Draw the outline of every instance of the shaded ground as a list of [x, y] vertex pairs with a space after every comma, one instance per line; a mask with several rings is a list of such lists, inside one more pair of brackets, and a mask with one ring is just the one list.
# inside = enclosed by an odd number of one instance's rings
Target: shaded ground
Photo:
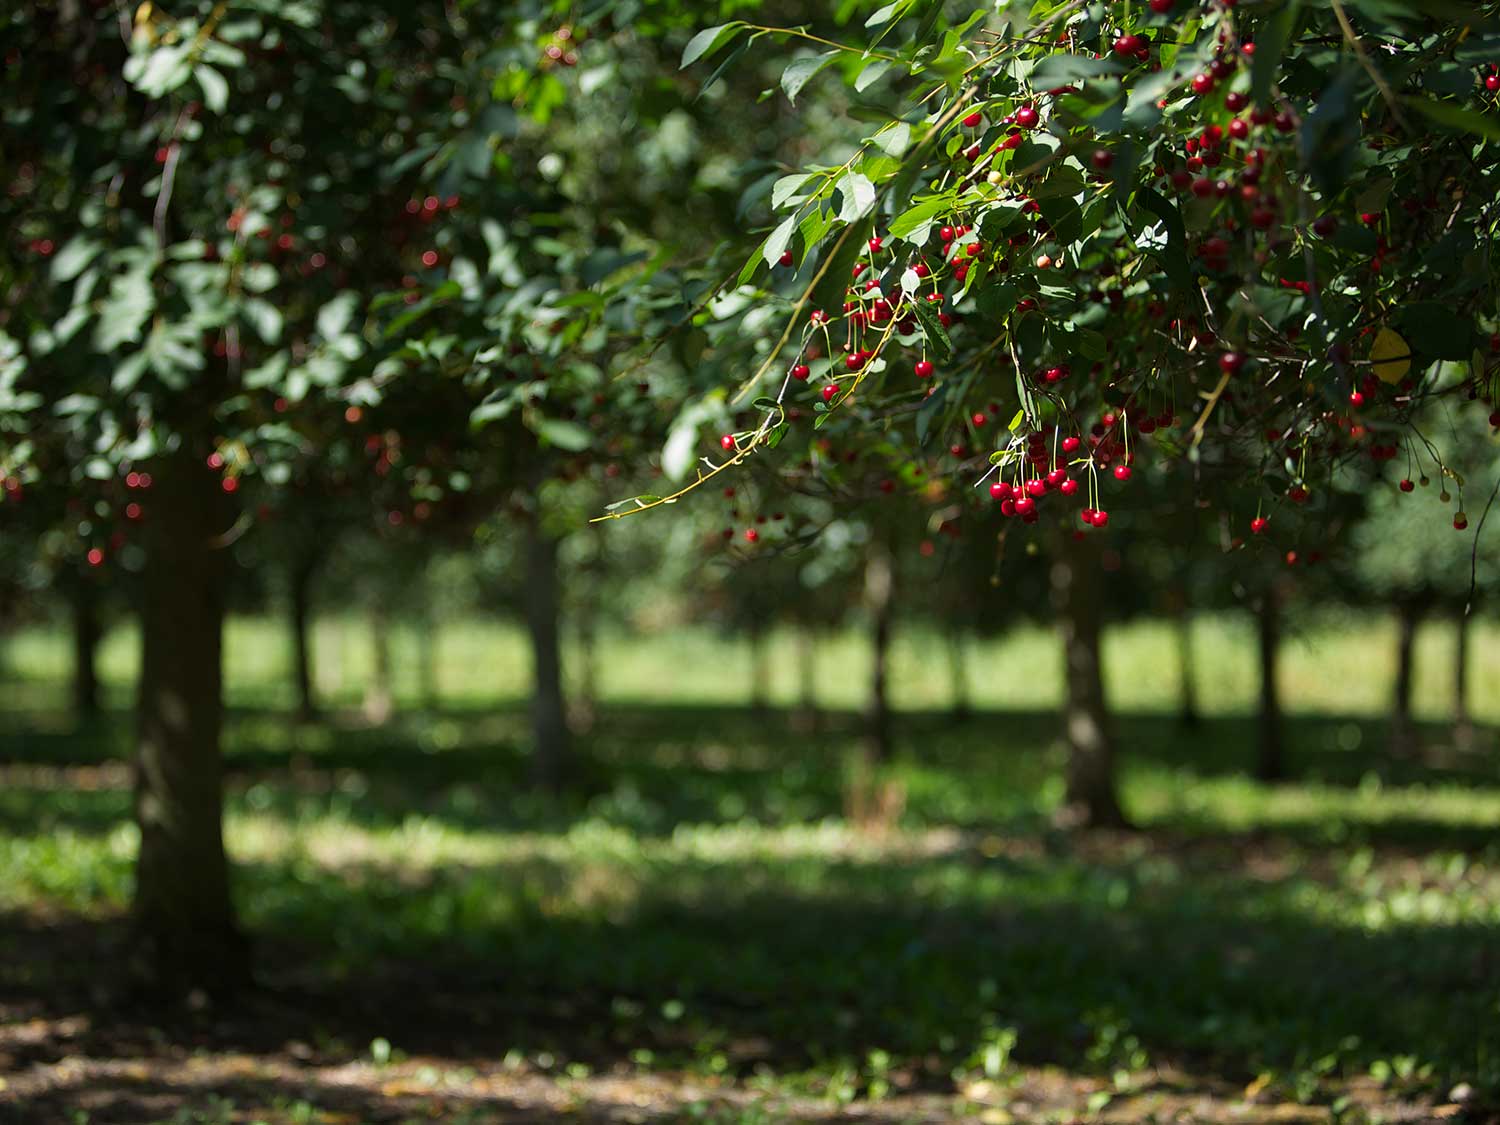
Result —
[[230, 848], [240, 863], [238, 900], [259, 945], [261, 991], [231, 1007], [153, 1010], [123, 989], [123, 908], [134, 841], [115, 727], [0, 734], [0, 874], [0, 1120], [101, 1122], [954, 1120], [1426, 1120], [1465, 1113], [1482, 1121], [1500, 1086], [1500, 768], [1493, 756], [1449, 751], [1434, 730], [1425, 759], [1382, 759], [1379, 729], [1337, 718], [1292, 725], [1297, 782], [1270, 790], [1244, 780], [1252, 731], [1227, 719], [1184, 737], [1164, 718], [1127, 722], [1127, 801], [1144, 832], [1078, 835], [1055, 830], [1050, 715], [992, 712], [959, 727], [940, 714], [904, 718], [908, 757], [886, 778], [906, 796], [899, 821], [862, 833], [842, 821], [843, 765], [854, 717], [832, 716], [814, 740], [774, 717], [709, 707], [617, 707], [586, 745], [579, 787], [559, 803], [522, 794], [517, 714], [458, 711], [375, 730], [333, 726], [295, 732], [280, 716], [238, 713], [231, 731]]

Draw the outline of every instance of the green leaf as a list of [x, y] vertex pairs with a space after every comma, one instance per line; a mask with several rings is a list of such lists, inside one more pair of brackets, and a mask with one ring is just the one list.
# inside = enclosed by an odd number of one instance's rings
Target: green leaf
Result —
[[1457, 131], [1471, 133], [1492, 141], [1500, 141], [1500, 118], [1452, 103], [1414, 96], [1405, 98], [1406, 105], [1438, 124]]
[[810, 173], [805, 173], [780, 177], [773, 186], [771, 196], [771, 206], [773, 210], [778, 210], [787, 202], [798, 195], [802, 187], [808, 183], [814, 176]]
[[875, 135], [872, 143], [892, 157], [900, 158], [904, 155], [910, 143], [911, 131], [910, 127], [905, 121], [899, 121]]
[[54, 282], [65, 283], [77, 278], [100, 251], [99, 244], [81, 235], [71, 239], [58, 251], [51, 264], [50, 275]]
[[122, 394], [127, 393], [136, 385], [146, 368], [148, 357], [146, 351], [142, 349], [132, 353], [117, 364], [111, 379], [111, 388], [114, 392]]
[[277, 307], [265, 300], [252, 298], [245, 301], [243, 306], [246, 317], [251, 323], [262, 340], [268, 344], [276, 344], [279, 340], [283, 325], [283, 317]]
[[352, 292], [344, 292], [339, 294], [320, 308], [316, 318], [317, 332], [327, 341], [344, 333], [352, 318], [357, 301], [357, 295]]
[[1110, 59], [1096, 59], [1082, 54], [1052, 54], [1041, 61], [1032, 72], [1030, 82], [1033, 87], [1039, 89], [1050, 89], [1079, 82], [1091, 78], [1122, 73], [1124, 67]]
[[1288, 0], [1275, 15], [1263, 21], [1256, 35], [1256, 49], [1251, 68], [1251, 101], [1260, 106], [1269, 106], [1271, 89], [1279, 69], [1285, 61], [1286, 48], [1291, 39], [1300, 11], [1300, 0]]
[[739, 20], [709, 28], [699, 32], [690, 39], [685, 48], [680, 63], [680, 68], [685, 68], [699, 59], [711, 55], [731, 39], [743, 25]]
[[267, 263], [261, 262], [255, 262], [246, 265], [241, 275], [241, 280], [244, 290], [253, 293], [264, 293], [275, 287], [279, 277], [274, 267]]
[[812, 295], [813, 307], [837, 311], [843, 305], [845, 292], [849, 285], [853, 267], [863, 252], [873, 226], [873, 220], [868, 217], [846, 228], [837, 250]]
[[1138, 202], [1162, 221], [1167, 235], [1167, 245], [1161, 256], [1162, 266], [1173, 285], [1183, 289], [1191, 288], [1192, 276], [1186, 252], [1186, 234], [1181, 216], [1173, 205], [1153, 189], [1141, 188], [1136, 196]]
[[1470, 358], [1474, 341], [1474, 326], [1471, 319], [1447, 305], [1436, 302], [1418, 302], [1402, 308], [1397, 319], [1398, 329], [1414, 350], [1421, 355], [1440, 359], [1463, 360]]
[[227, 80], [216, 70], [200, 63], [194, 70], [194, 78], [204, 93], [204, 105], [217, 115], [223, 113], [228, 103], [229, 88]]
[[796, 230], [797, 220], [794, 215], [788, 217], [774, 229], [762, 247], [762, 256], [768, 266], [776, 266], [783, 253], [787, 249]]
[[926, 243], [931, 226], [938, 216], [953, 206], [953, 198], [947, 194], [919, 202], [895, 218], [890, 224], [889, 235], [918, 244]]
[[846, 222], [853, 222], [867, 215], [874, 206], [876, 198], [876, 190], [872, 182], [862, 173], [850, 170], [839, 182], [839, 190], [843, 200], [839, 217]]
[[854, 87], [857, 92], [863, 92], [878, 81], [891, 69], [893, 64], [883, 59], [870, 59], [863, 66], [854, 82]]
[[867, 18], [864, 26], [868, 28], [876, 27], [890, 22], [898, 16], [903, 9], [910, 5], [911, 0], [894, 0], [878, 9]]
[[952, 342], [931, 304], [924, 300], [917, 300], [910, 304], [918, 320], [921, 324], [928, 343], [940, 359], [947, 359], [953, 352]]
[[95, 346], [102, 351], [109, 351], [122, 344], [138, 342], [141, 338], [141, 332], [155, 304], [149, 277], [144, 271], [132, 271], [112, 279], [108, 296], [95, 331]]
[[819, 55], [798, 57], [791, 62], [784, 70], [781, 79], [781, 86], [789, 101], [794, 105], [798, 94], [810, 79], [832, 61], [839, 52], [829, 51]]
[[538, 421], [535, 427], [537, 434], [549, 444], [568, 451], [576, 452], [588, 448], [592, 443], [592, 436], [589, 430], [577, 423], [556, 419], [543, 418]]

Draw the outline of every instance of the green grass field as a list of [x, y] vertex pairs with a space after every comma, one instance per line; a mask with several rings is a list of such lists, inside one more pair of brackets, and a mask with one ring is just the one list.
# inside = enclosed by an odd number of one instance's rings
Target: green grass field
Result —
[[328, 723], [298, 728], [287, 716], [283, 638], [269, 623], [240, 619], [230, 629], [229, 838], [242, 914], [257, 939], [265, 993], [243, 1012], [138, 1013], [96, 987], [99, 965], [118, 953], [134, 844], [126, 754], [133, 637], [112, 632], [102, 660], [112, 710], [99, 725], [77, 730], [62, 713], [66, 648], [55, 634], [12, 637], [1, 731], [0, 1020], [0, 1052], [0, 1101], [60, 1121], [208, 1121], [815, 1120], [857, 1112], [866, 1120], [1402, 1120], [1440, 1112], [1454, 1091], [1495, 1106], [1500, 1087], [1500, 632], [1475, 629], [1470, 697], [1483, 726], [1475, 744], [1457, 748], [1443, 720], [1451, 703], [1450, 634], [1435, 625], [1419, 641], [1420, 756], [1390, 757], [1381, 718], [1389, 689], [1393, 632], [1384, 621], [1328, 617], [1287, 644], [1284, 673], [1294, 782], [1270, 788], [1250, 781], [1255, 683], [1250, 631], [1239, 621], [1204, 619], [1195, 636], [1203, 727], [1180, 730], [1172, 634], [1154, 622], [1114, 630], [1107, 648], [1110, 693], [1119, 706], [1124, 799], [1141, 832], [1078, 834], [1053, 827], [1061, 764], [1054, 738], [1059, 668], [1051, 638], [1033, 631], [972, 648], [973, 717], [951, 720], [947, 661], [935, 638], [906, 638], [895, 661], [901, 760], [884, 779], [905, 803], [888, 824], [860, 831], [843, 814], [867, 655], [854, 634], [835, 637], [820, 651], [819, 694], [828, 709], [816, 734], [794, 722], [795, 666], [790, 637], [774, 639], [771, 713], [747, 709], [745, 649], [706, 631], [608, 638], [599, 651], [601, 716], [580, 744], [578, 785], [555, 801], [525, 791], [525, 652], [514, 630], [471, 623], [445, 627], [438, 645], [441, 709], [420, 711], [415, 639], [397, 638], [397, 718], [373, 728], [356, 715], [367, 647], [356, 621], [325, 621], [318, 634], [324, 695], [341, 708]]

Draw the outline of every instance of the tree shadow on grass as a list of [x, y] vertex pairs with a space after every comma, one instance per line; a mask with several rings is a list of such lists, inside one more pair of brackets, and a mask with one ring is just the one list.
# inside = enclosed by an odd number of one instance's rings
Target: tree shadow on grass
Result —
[[[585, 820], [614, 826], [648, 839], [669, 835], [680, 824], [790, 824], [840, 818], [845, 810], [847, 757], [856, 748], [861, 722], [853, 713], [829, 713], [817, 735], [801, 735], [793, 716], [781, 712], [749, 722], [749, 713], [729, 707], [616, 706], [594, 735], [579, 740], [577, 767], [568, 791], [557, 799], [528, 791], [525, 746], [504, 732], [525, 727], [523, 717], [509, 712], [457, 710], [376, 727], [324, 725], [300, 741], [281, 739], [293, 726], [274, 712], [237, 713], [231, 720], [227, 760], [230, 807], [291, 821], [334, 813], [372, 831], [397, 827], [413, 816], [433, 818], [459, 830], [563, 832]], [[1049, 781], [1060, 767], [1052, 752], [1056, 718], [1049, 712], [989, 712], [959, 724], [942, 712], [902, 714], [899, 723], [906, 752], [896, 770], [907, 789], [906, 823], [1009, 833], [1042, 833], [1048, 828]], [[93, 835], [108, 833], [129, 813], [119, 776], [118, 739], [107, 722], [75, 736], [58, 731], [0, 735], [0, 762], [13, 762], [0, 787], [0, 831], [21, 836], [57, 828]], [[1500, 786], [1500, 754], [1465, 771], [1438, 770], [1380, 754], [1378, 729], [1341, 716], [1288, 719], [1293, 772], [1337, 790], [1376, 779], [1386, 785]], [[1195, 778], [1242, 778], [1253, 751], [1254, 725], [1247, 720], [1213, 719], [1191, 734], [1156, 716], [1125, 716], [1119, 721], [1126, 777], [1151, 776], [1157, 788], [1190, 788]], [[1257, 831], [1313, 848], [1370, 844], [1417, 852], [1479, 852], [1494, 842], [1494, 825], [1448, 821], [1416, 811], [1376, 816], [1346, 805], [1336, 814], [1312, 800]], [[1216, 808], [1175, 805], [1156, 819], [1153, 830], [1187, 838], [1244, 838], [1249, 832], [1227, 828]]]
[[414, 873], [367, 865], [267, 864], [241, 872], [241, 898], [259, 936], [264, 994], [198, 1015], [125, 1008], [94, 990], [120, 939], [117, 923], [46, 926], [14, 916], [0, 923], [0, 1001], [12, 1018], [88, 1012], [91, 1042], [54, 1045], [52, 1051], [125, 1056], [152, 1049], [154, 1027], [176, 1040], [218, 1051], [278, 1052], [297, 1039], [331, 1058], [363, 1057], [377, 1036], [410, 1053], [490, 1061], [514, 1050], [602, 1067], [630, 1064], [644, 1048], [662, 1065], [750, 1074], [759, 1066], [782, 1072], [863, 1064], [877, 1049], [912, 1063], [927, 1089], [950, 1090], [952, 1068], [972, 1065], [991, 1028], [1016, 1028], [1019, 1059], [1103, 1075], [1128, 1062], [1131, 1037], [1152, 1059], [1203, 1077], [1245, 1083], [1263, 1069], [1292, 1074], [1329, 1055], [1350, 1075], [1406, 1053], [1436, 1066], [1435, 1081], [1500, 1085], [1500, 1074], [1477, 1071], [1500, 997], [1494, 925], [1391, 923], [1375, 930], [1334, 921], [1315, 884], [1296, 871], [1278, 879], [1083, 852], [993, 857], [960, 841], [942, 855], [739, 855], [585, 853], [563, 861], [538, 852], [475, 866], [442, 865]]

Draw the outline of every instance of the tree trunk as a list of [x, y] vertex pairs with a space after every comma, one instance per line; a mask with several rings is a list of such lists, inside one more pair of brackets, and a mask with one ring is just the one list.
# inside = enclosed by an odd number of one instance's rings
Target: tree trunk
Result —
[[248, 948], [235, 923], [221, 825], [222, 628], [228, 571], [226, 549], [216, 541], [230, 524], [226, 498], [201, 449], [189, 446], [154, 463], [150, 516], [143, 526], [146, 559], [141, 588], [142, 650], [140, 674], [136, 774], [136, 815], [140, 833], [133, 914], [144, 968], [155, 984], [173, 988], [202, 987], [211, 991], [234, 987], [248, 978]]
[[311, 636], [311, 587], [317, 564], [309, 558], [294, 564], [291, 575], [290, 604], [290, 626], [292, 634], [297, 715], [299, 722], [312, 722], [319, 716], [315, 693]]
[[795, 725], [803, 732], [815, 732], [820, 726], [820, 717], [816, 686], [816, 636], [811, 628], [803, 627], [796, 630], [795, 639], [797, 653], [798, 705], [795, 717]]
[[1411, 711], [1411, 704], [1414, 664], [1414, 641], [1422, 615], [1420, 605], [1412, 599], [1401, 599], [1396, 605], [1398, 626], [1397, 661], [1390, 725], [1391, 752], [1407, 756], [1415, 750], [1416, 740]]
[[1453, 715], [1455, 744], [1462, 747], [1472, 746], [1475, 740], [1475, 730], [1468, 707], [1467, 683], [1468, 677], [1468, 634], [1470, 619], [1468, 612], [1460, 610], [1455, 619], [1454, 679], [1454, 708]]
[[1174, 622], [1177, 636], [1177, 652], [1179, 664], [1180, 696], [1179, 722], [1182, 727], [1189, 730], [1197, 730], [1201, 725], [1201, 715], [1198, 704], [1195, 679], [1193, 671], [1192, 622], [1191, 613], [1184, 606], [1175, 616]]
[[865, 717], [866, 757], [873, 763], [887, 763], [893, 758], [894, 743], [888, 695], [889, 671], [889, 653], [893, 621], [894, 601], [894, 569], [889, 549], [884, 543], [876, 543], [871, 546], [866, 560], [864, 598], [870, 621], [872, 658], [870, 690]]
[[439, 649], [439, 623], [429, 604], [424, 602], [418, 624], [418, 640], [422, 704], [424, 710], [431, 715], [441, 711], [441, 688], [438, 671]]
[[965, 637], [957, 629], [948, 631], [946, 638], [946, 645], [950, 671], [951, 696], [950, 715], [954, 723], [966, 723], [972, 716], [971, 690], [967, 671]]
[[389, 616], [383, 601], [376, 601], [370, 608], [369, 618], [372, 665], [371, 677], [366, 687], [363, 709], [366, 721], [377, 726], [388, 721], [393, 711]]
[[559, 629], [559, 609], [558, 541], [540, 526], [539, 517], [534, 515], [527, 523], [525, 549], [525, 600], [526, 618], [532, 644], [534, 675], [531, 713], [533, 737], [532, 777], [538, 786], [553, 792], [561, 791], [569, 768], [569, 736], [562, 683]]
[[1080, 537], [1066, 534], [1050, 571], [1051, 591], [1064, 651], [1066, 686], [1064, 732], [1067, 751], [1065, 817], [1079, 825], [1124, 827], [1128, 824], [1116, 794], [1115, 748], [1102, 677], [1101, 644], [1103, 605], [1099, 536], [1086, 534]]
[[1261, 692], [1255, 777], [1264, 782], [1279, 781], [1285, 777], [1285, 744], [1278, 681], [1278, 664], [1280, 633], [1280, 592], [1273, 583], [1261, 597], [1257, 610]]
[[575, 697], [572, 701], [572, 728], [581, 732], [591, 731], [597, 718], [598, 680], [597, 662], [598, 656], [597, 618], [593, 606], [586, 600], [575, 608], [578, 676]]
[[758, 717], [764, 717], [769, 709], [769, 662], [767, 654], [767, 633], [763, 620], [757, 617], [750, 622], [746, 630], [750, 661], [750, 709]]
[[92, 582], [86, 580], [76, 583], [71, 592], [73, 651], [72, 705], [75, 719], [81, 722], [88, 722], [97, 718], [100, 713], [99, 682], [97, 672], [97, 652], [103, 633], [99, 615], [99, 592]]

